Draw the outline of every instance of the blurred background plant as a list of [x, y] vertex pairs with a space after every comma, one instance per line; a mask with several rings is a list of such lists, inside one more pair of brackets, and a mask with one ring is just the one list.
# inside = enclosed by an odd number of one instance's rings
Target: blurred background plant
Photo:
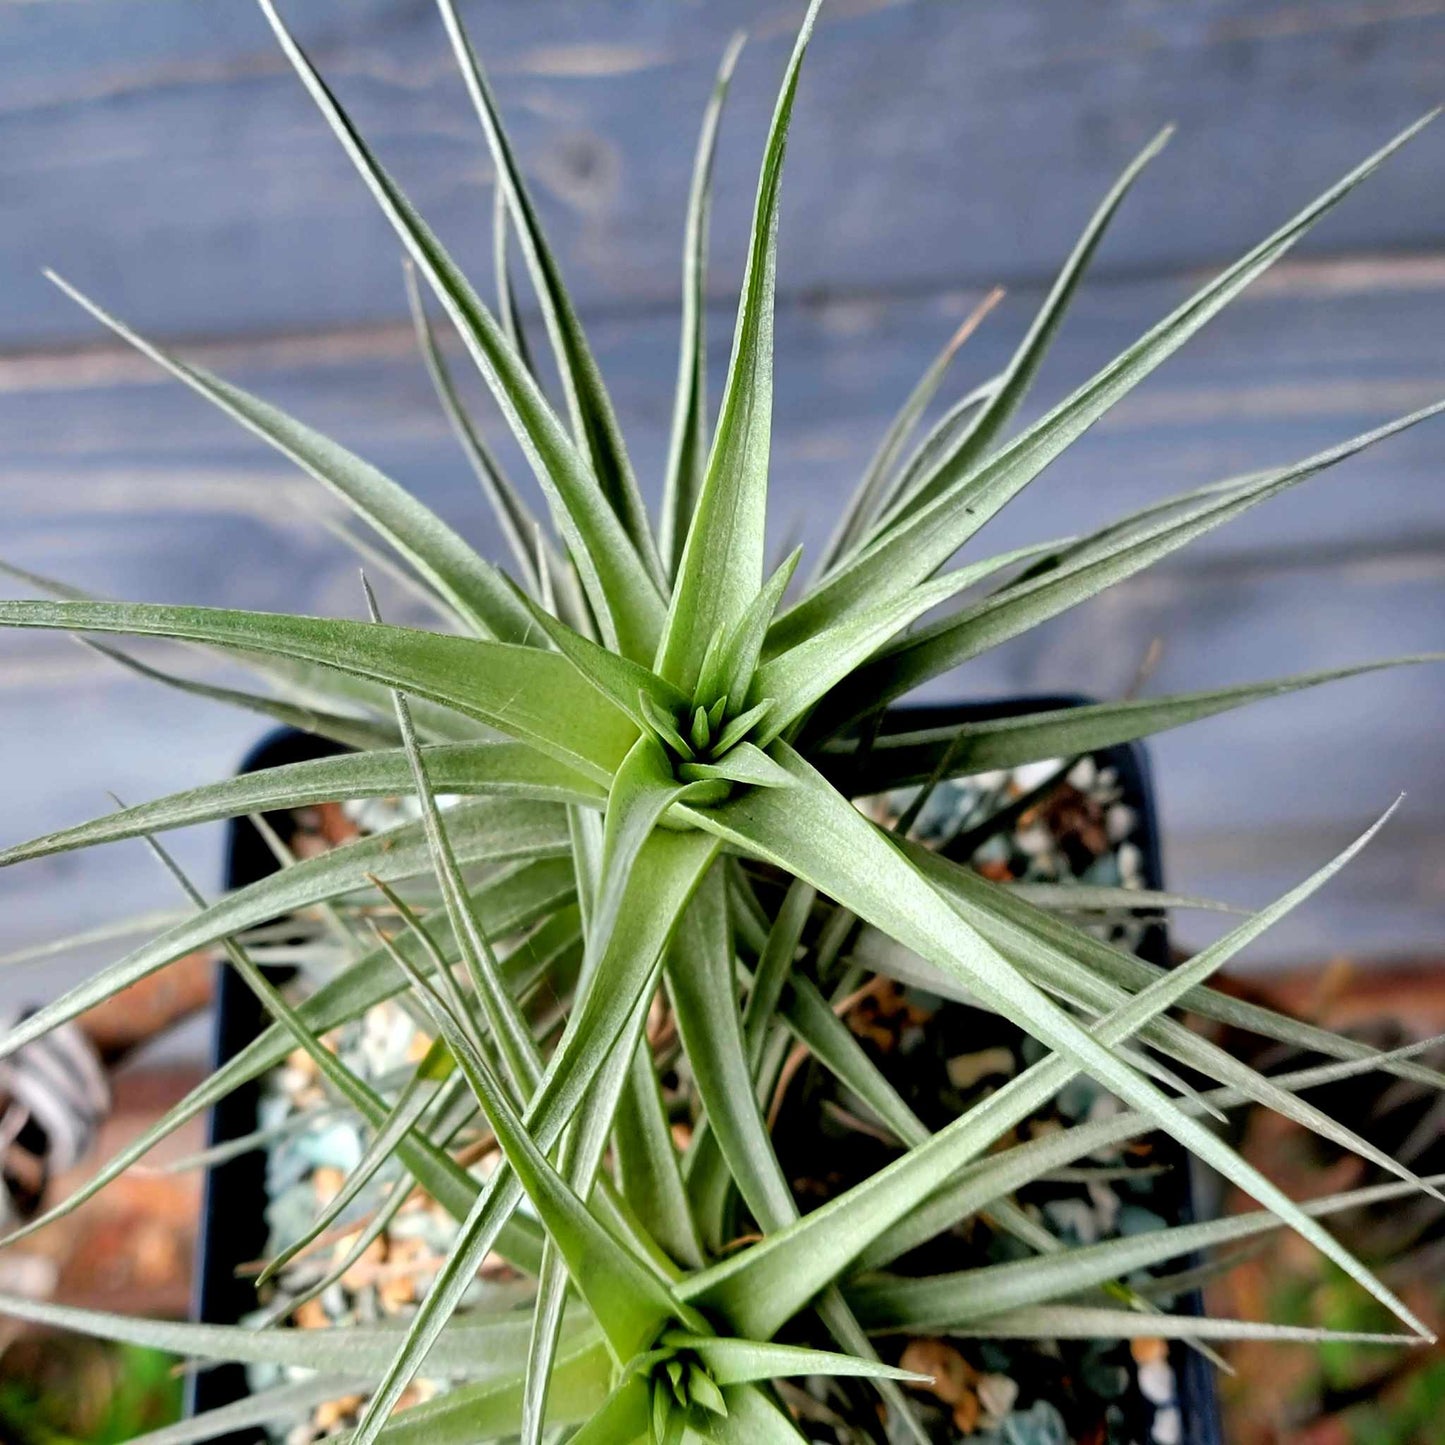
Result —
[[[1445, 1353], [1439, 1347], [1404, 1357], [1356, 1346], [1331, 1344], [1317, 1351], [1245, 1343], [1227, 1351], [1235, 1375], [1220, 1380], [1231, 1445], [1435, 1445], [1445, 1440]], [[1271, 981], [1235, 985], [1244, 994], [1386, 1049], [1445, 1029], [1445, 969], [1363, 971], [1337, 959], [1332, 966]], [[1239, 1255], [1235, 1267], [1208, 1284], [1208, 1305], [1219, 1313], [1262, 1310], [1284, 1323], [1317, 1318], [1340, 1330], [1373, 1330], [1380, 1316], [1346, 1286], [1338, 1271], [1282, 1235]], [[1339, 1219], [1336, 1232], [1361, 1257], [1380, 1267], [1438, 1333], [1445, 1325], [1445, 1210], [1423, 1196], [1404, 1208], [1354, 1210]], [[1445, 1163], [1439, 1096], [1399, 1082], [1320, 1089], [1308, 1097], [1420, 1173], [1437, 1173]], [[1295, 1197], [1306, 1198], [1380, 1182], [1378, 1172], [1264, 1110], [1241, 1115], [1236, 1140], [1246, 1156]], [[1226, 1043], [1258, 1066], [1292, 1068], [1315, 1060], [1278, 1051], [1271, 1059], [1242, 1035], [1230, 1035]], [[1232, 1193], [1224, 1202], [1229, 1210], [1247, 1210], [1251, 1203]], [[1445, 1058], [1439, 1050], [1422, 1058], [1438, 1069]]]
[[11, 1445], [119, 1445], [178, 1419], [182, 1400], [182, 1381], [174, 1356], [135, 1346], [117, 1346], [73, 1336], [36, 1335], [14, 1342], [0, 1354], [0, 1437]]

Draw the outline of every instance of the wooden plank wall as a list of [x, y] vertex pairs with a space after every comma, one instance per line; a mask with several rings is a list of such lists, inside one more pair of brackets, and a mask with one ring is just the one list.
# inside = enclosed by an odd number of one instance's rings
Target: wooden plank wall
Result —
[[[353, 562], [299, 502], [294, 478], [269, 453], [103, 336], [38, 275], [51, 264], [136, 325], [260, 390], [378, 462], [483, 543], [496, 543], [411, 350], [393, 240], [280, 58], [256, 8], [235, 0], [2, 0], [0, 21], [0, 556], [117, 596], [357, 614]], [[1161, 124], [1180, 129], [1121, 214], [1038, 386], [1052, 400], [1445, 92], [1445, 0], [833, 0], [820, 25], [798, 102], [782, 215], [774, 483], [778, 537], [820, 544], [833, 509], [916, 374], [987, 286], [1002, 281], [1010, 295], [959, 361], [960, 388], [1000, 366], [1099, 194]], [[728, 33], [750, 30], [718, 163], [710, 349], [714, 380], [722, 375], [760, 141], [799, 6], [791, 0], [475, 0], [466, 7], [620, 408], [642, 477], [659, 475], [672, 387], [682, 206], [697, 119]], [[1422, 137], [989, 528], [998, 546], [1074, 530], [1169, 491], [1299, 456], [1445, 394], [1445, 123]], [[1166, 647], [1150, 690], [1178, 690], [1440, 646], [1445, 638], [1445, 519], [1439, 427], [1409, 433], [1100, 601], [974, 664], [945, 690], [972, 695], [1067, 689], [1117, 695], [1156, 636]], [[1439, 745], [1445, 670], [1415, 667], [1218, 719], [1161, 739], [1155, 753], [1173, 883], [1254, 903], [1289, 886], [1408, 788], [1408, 807], [1361, 864], [1253, 955], [1260, 962], [1354, 952], [1373, 958], [1434, 949], [1445, 909], [1445, 755]], [[158, 693], [57, 637], [0, 637], [0, 745], [6, 841], [102, 810], [105, 787], [139, 798], [231, 768], [258, 729], [252, 720]], [[287, 15], [385, 158], [461, 260], [487, 275], [491, 174], [432, 5], [424, 0], [289, 0]], [[168, 897], [138, 845], [0, 874], [0, 950]], [[7, 983], [2, 997], [49, 992], [82, 964], [74, 959]], [[214, 880], [219, 854], [214, 834], [185, 839], [185, 857]]]

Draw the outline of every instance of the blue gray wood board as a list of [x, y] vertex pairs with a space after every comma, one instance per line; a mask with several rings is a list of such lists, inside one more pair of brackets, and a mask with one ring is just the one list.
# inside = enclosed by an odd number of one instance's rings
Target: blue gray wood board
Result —
[[[104, 337], [37, 274], [51, 264], [138, 326], [274, 399], [379, 463], [489, 549], [498, 543], [411, 349], [393, 239], [279, 57], [257, 10], [234, 0], [80, 0], [0, 6], [0, 556], [117, 596], [358, 615], [353, 560], [302, 507], [310, 492], [266, 450]], [[987, 285], [1003, 281], [1010, 295], [957, 362], [960, 389], [1000, 366], [1089, 210], [1123, 163], [1165, 121], [1181, 128], [1123, 210], [1039, 383], [1040, 404], [1055, 399], [1159, 317], [1212, 267], [1226, 262], [1443, 94], [1445, 3], [1114, 0], [1110, 3], [837, 0], [824, 13], [800, 92], [783, 198], [773, 490], [777, 543], [820, 544], [836, 506], [916, 375]], [[751, 31], [722, 138], [714, 226], [710, 366], [722, 376], [761, 139], [797, 4], [479, 0], [466, 6], [651, 492], [661, 471], [673, 379], [682, 208], [697, 118], [728, 33]], [[1445, 129], [1423, 137], [1039, 482], [980, 539], [1001, 547], [1083, 528], [1173, 490], [1297, 457], [1445, 394]], [[1413, 431], [1204, 542], [1154, 573], [973, 664], [936, 695], [1075, 689], [1116, 696], [1156, 636], [1166, 645], [1150, 691], [1223, 684], [1445, 643], [1445, 523], [1438, 429]], [[1437, 948], [1445, 915], [1444, 669], [1414, 669], [1269, 704], [1160, 738], [1155, 753], [1172, 885], [1252, 904], [1284, 890], [1407, 789], [1403, 813], [1344, 878], [1252, 953], [1260, 963], [1347, 951], [1373, 957]], [[0, 636], [5, 842], [103, 811], [106, 787], [137, 799], [229, 771], [259, 727], [256, 720], [156, 691], [56, 636]], [[442, 236], [487, 284], [491, 174], [432, 5], [397, 0], [291, 0], [293, 26]], [[171, 898], [138, 844], [0, 872], [0, 951]], [[8, 974], [0, 1001], [52, 993], [86, 963]], [[200, 875], [219, 876], [215, 830], [180, 839]]]

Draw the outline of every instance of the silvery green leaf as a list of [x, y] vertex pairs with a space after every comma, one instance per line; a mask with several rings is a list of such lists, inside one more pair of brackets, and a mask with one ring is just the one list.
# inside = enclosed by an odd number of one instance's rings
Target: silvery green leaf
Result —
[[[498, 194], [510, 211], [535, 294], [543, 314], [577, 443], [587, 454], [598, 485], [650, 572], [660, 580], [661, 571], [646, 514], [608, 393], [566, 289], [505, 130], [481, 62], [465, 31], [455, 0], [438, 0], [441, 15], [496, 167]], [[499, 254], [498, 287], [511, 318], [509, 333], [514, 345], [520, 337], [503, 254]], [[532, 366], [518, 354], [529, 375]]]
[[[1062, 1165], [1115, 1146], [1150, 1130], [1148, 1118], [1136, 1112], [1124, 1112], [1057, 1131], [1009, 1148], [967, 1167], [888, 1229], [859, 1254], [856, 1264], [859, 1271], [881, 1267], [954, 1225], [960, 1219]], [[1271, 1077], [1272, 1085], [1296, 1094], [1322, 1085], [1356, 1077], [1415, 1056], [1439, 1045], [1437, 1040], [1413, 1043], [1375, 1059], [1353, 1059]], [[1212, 1089], [1207, 1097], [1212, 1106], [1227, 1109], [1248, 1101], [1249, 1096], [1237, 1088]], [[1203, 1113], [1202, 1105], [1183, 1099], [1179, 1106], [1185, 1113]]]
[[[1063, 1067], [1084, 1070], [1126, 1102], [1148, 1114], [1190, 1149], [1277, 1213], [1417, 1332], [1423, 1328], [1411, 1310], [1268, 1180], [1126, 1064], [1100, 1039], [1089, 1033], [1024, 978], [973, 929], [962, 912], [950, 906], [892, 844], [822, 780], [797, 754], [779, 743], [774, 754], [798, 778], [798, 789], [750, 791], [720, 808], [697, 814], [700, 825], [765, 860], [783, 865], [967, 985], [984, 1002], [1014, 1021], [1056, 1052]], [[801, 1250], [760, 1289], [755, 1278], [742, 1287], [726, 1264], [708, 1286], [708, 1302], [735, 1314], [737, 1325], [749, 1334], [769, 1333], [813, 1292], [803, 1283], [812, 1269], [824, 1280], [837, 1276], [830, 1261], [851, 1251], [835, 1226], [834, 1255], [815, 1248], [810, 1261]], [[985, 1101], [988, 1110], [1006, 1109], [1011, 1096], [1041, 1085], [1025, 1073]], [[947, 1131], [907, 1158], [916, 1158], [947, 1135]], [[825, 1205], [808, 1218], [816, 1221], [829, 1210]], [[763, 1245], [748, 1255], [761, 1256]]]
[[1114, 405], [1196, 333], [1252, 281], [1291, 248], [1321, 218], [1434, 118], [1433, 111], [1396, 137], [1198, 292], [1018, 437], [957, 478], [776, 621], [768, 645], [778, 652], [861, 610], [880, 605], [929, 577], [953, 555], [981, 526]]
[[876, 740], [861, 758], [855, 741], [842, 741], [821, 756], [820, 762], [836, 785], [852, 795], [874, 794], [929, 780], [942, 755], [949, 755], [945, 776], [964, 776], [1041, 761], [1079, 756], [1145, 737], [1259, 701], [1385, 669], [1445, 661], [1445, 653], [1423, 653], [1198, 692], [1070, 707], [948, 727], [923, 733], [885, 735]]
[[[544, 1154], [554, 1149], [656, 975], [657, 962], [698, 883], [717, 854], [717, 844], [703, 835], [655, 830], [641, 848], [605, 952], [592, 969], [592, 981], [574, 1007], [541, 1086], [529, 1104], [523, 1124]], [[497, 1168], [477, 1193], [449, 1255], [377, 1383], [371, 1406], [377, 1427], [424, 1362], [483, 1261], [514, 1216], [524, 1191], [509, 1167]], [[519, 1412], [523, 1384], [518, 1380]]]
[[591, 689], [578, 688], [576, 671], [567, 658], [535, 648], [484, 641], [386, 625], [209, 608], [132, 604], [0, 601], [0, 625], [81, 632], [118, 632], [207, 642], [223, 648], [265, 653], [320, 664], [417, 695], [463, 712], [537, 748], [605, 783], [635, 737], [635, 724]]
[[419, 346], [438, 399], [493, 511], [518, 569], [535, 596], [541, 587], [535, 552], [539, 523], [487, 445], [478, 428], [462, 405], [448, 364], [433, 329], [416, 278], [414, 266], [408, 263], [404, 271], [408, 299]]
[[[765, 1231], [784, 1229], [798, 1219], [797, 1208], [758, 1103], [744, 1042], [737, 997], [726, 887], [722, 871], [715, 867], [704, 881], [683, 919], [681, 931], [668, 956], [665, 974], [678, 1028], [712, 1132], [747, 1205]], [[838, 1292], [828, 1288], [817, 1302], [818, 1313], [839, 1344], [852, 1353], [871, 1357], [872, 1349]], [[902, 1393], [894, 1384], [880, 1377], [876, 1385], [900, 1425], [921, 1445], [927, 1445], [927, 1435]]]
[[728, 375], [706, 472], [688, 528], [655, 667], [659, 674], [686, 690], [691, 690], [710, 639], [718, 629], [731, 629], [757, 595], [763, 581], [764, 532], [772, 416], [773, 320], [779, 192], [788, 132], [800, 69], [821, 0], [812, 0], [795, 41], [769, 131], [759, 184]]
[[965, 476], [987, 454], [1023, 400], [1064, 317], [1066, 310], [1110, 221], [1146, 165], [1161, 151], [1173, 131], [1168, 126], [1151, 140], [1112, 187], [1087, 226], [992, 394], [929, 477], [924, 479], [881, 519], [879, 531], [885, 531], [891, 523], [913, 514]]
[[1412, 1334], [1341, 1331], [1208, 1317], [1171, 1315], [1092, 1307], [1059, 1305], [1010, 1311], [970, 1326], [970, 1334], [976, 1338], [1081, 1339], [1115, 1339], [1154, 1338], [1215, 1341], [1254, 1340], [1319, 1344], [1331, 1342], [1396, 1346], [1421, 1346], [1428, 1341]]
[[840, 558], [848, 555], [866, 537], [901, 479], [895, 473], [902, 451], [939, 388], [958, 350], [1003, 296], [1003, 288], [994, 287], [958, 327], [895, 415], [843, 510], [819, 562], [818, 575], [825, 575]]
[[[332, 800], [395, 796], [407, 790], [411, 772], [404, 751], [394, 749], [326, 757], [239, 774], [225, 781], [189, 789], [149, 803], [120, 809], [104, 817], [0, 851], [0, 867], [72, 850], [216, 820], [311, 806]], [[448, 794], [508, 796], [542, 802], [601, 802], [604, 793], [586, 778], [522, 743], [435, 744], [421, 750], [436, 790]]]
[[[368, 887], [370, 875], [389, 882], [416, 876], [430, 867], [422, 827], [412, 823], [341, 846], [227, 895], [200, 913], [171, 928], [23, 1020], [0, 1043], [0, 1058], [6, 1055], [178, 957], [286, 912], [325, 902]], [[559, 857], [566, 851], [567, 836], [560, 810], [548, 817], [547, 807], [481, 799], [452, 809], [453, 836], [459, 855], [470, 862], [525, 857]]]
[[315, 1407], [352, 1391], [365, 1381], [355, 1376], [313, 1376], [307, 1379], [275, 1387], [245, 1396], [229, 1404], [200, 1412], [177, 1423], [134, 1437], [130, 1445], [184, 1445], [231, 1436], [252, 1427], [291, 1423], [309, 1416]]
[[721, 112], [745, 36], [735, 33], [724, 52], [705, 112], [695, 155], [687, 211], [683, 258], [682, 314], [678, 373], [664, 483], [658, 545], [668, 576], [674, 578], [705, 476], [708, 446], [706, 367], [706, 279], [712, 174]]
[[[281, 1063], [292, 1046], [282, 1030], [274, 1025], [200, 1083], [158, 1121], [106, 1161], [82, 1186], [7, 1237], [12, 1244], [78, 1208], [187, 1122], [198, 1117], [232, 1091]], [[558, 909], [555, 917], [513, 948], [507, 963], [515, 970], [527, 965], [542, 972], [576, 946], [578, 930], [577, 908], [564, 906], [571, 887], [571, 869], [559, 859], [508, 870], [483, 891], [483, 909], [501, 939], [536, 920], [538, 914]], [[299, 1013], [313, 1031], [322, 1034], [399, 992], [404, 985], [380, 948], [323, 986], [300, 1006]], [[463, 1185], [462, 1190], [437, 1194], [439, 1203], [466, 1213], [475, 1191]], [[414, 946], [406, 938], [400, 947]]]
[[1376, 443], [1439, 414], [1445, 402], [1422, 409], [1285, 468], [1277, 469], [1220, 494], [1209, 493], [1147, 525], [1137, 526], [1051, 570], [1019, 582], [970, 607], [928, 625], [888, 649], [872, 666], [859, 668], [847, 682], [847, 696], [836, 700], [834, 718], [850, 721], [909, 692], [929, 680], [1091, 598], [1218, 527]]
[[119, 336], [209, 400], [340, 496], [423, 576], [461, 618], [480, 628], [482, 635], [516, 642], [527, 624], [496, 568], [479, 557], [456, 533], [396, 483], [342, 447], [251, 394], [150, 344], [52, 272], [51, 279], [68, 295]]
[[690, 1349], [702, 1359], [714, 1381], [722, 1387], [791, 1376], [824, 1375], [839, 1377], [887, 1378], [913, 1382], [926, 1381], [929, 1377], [883, 1364], [876, 1360], [809, 1348], [725, 1337], [696, 1335], [671, 1332], [665, 1337], [670, 1347]]
[[[1248, 1238], [1283, 1227], [1279, 1218], [1267, 1210], [1141, 1233], [1052, 1255], [923, 1279], [864, 1280], [848, 1291], [850, 1300], [869, 1328], [903, 1329], [913, 1333], [968, 1333], [975, 1322], [999, 1313], [1068, 1299], [1105, 1283], [1179, 1257]], [[1406, 1198], [1415, 1186], [1390, 1183], [1307, 1201], [1301, 1207], [1314, 1218]]]
[[573, 442], [496, 320], [393, 180], [372, 156], [361, 137], [279, 17], [272, 0], [258, 0], [286, 56], [454, 325], [496, 398], [561, 525], [590, 600], [610, 641], [637, 661], [650, 660], [662, 623], [663, 605], [658, 583], [603, 491], [587, 457]]

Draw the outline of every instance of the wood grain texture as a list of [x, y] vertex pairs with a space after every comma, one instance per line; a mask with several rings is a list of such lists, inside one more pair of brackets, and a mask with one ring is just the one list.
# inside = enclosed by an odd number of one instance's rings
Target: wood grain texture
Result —
[[[785, 293], [907, 291], [1036, 279], [1055, 269], [1091, 207], [1129, 158], [1166, 122], [1180, 130], [1123, 213], [1098, 265], [1128, 276], [1210, 264], [1243, 248], [1445, 95], [1445, 4], [1430, 0], [1019, 0], [1004, 2], [842, 0], [824, 10], [799, 93], [781, 227], [780, 284]], [[0, 251], [0, 344], [87, 334], [81, 319], [36, 278], [50, 264], [145, 328], [211, 335], [327, 326], [403, 315], [392, 237], [278, 53], [257, 9], [239, 0], [91, 0], [0, 6], [0, 189], [7, 201]], [[736, 79], [716, 172], [715, 283], [722, 296], [736, 287], [764, 126], [801, 6], [789, 0], [472, 1], [464, 6], [583, 311], [675, 305], [687, 175], [699, 116], [727, 35], [741, 25], [753, 36]], [[381, 154], [464, 262], [486, 256], [490, 167], [433, 6], [423, 0], [291, 0], [284, 12]], [[1445, 229], [1444, 137], [1427, 135], [1373, 182], [1368, 196], [1330, 219], [1312, 246], [1387, 253], [1434, 248]]]
[[[0, 4], [0, 485], [6, 501], [0, 556], [116, 596], [360, 616], [354, 561], [303, 508], [312, 489], [253, 440], [92, 328], [36, 275], [52, 263], [131, 321], [292, 410], [384, 467], [495, 556], [502, 550], [411, 348], [392, 239], [280, 61], [257, 12], [230, 0]], [[1105, 362], [1221, 265], [1440, 96], [1445, 0], [979, 2], [835, 0], [825, 11], [800, 94], [783, 203], [772, 543], [817, 546], [897, 403], [987, 283], [1006, 281], [1010, 294], [956, 363], [953, 394], [1002, 365], [1088, 210], [1121, 165], [1164, 120], [1182, 128], [1126, 207], [1043, 373], [1030, 417]], [[754, 0], [709, 6], [672, 0], [468, 4], [653, 503], [667, 445], [685, 173], [716, 55], [737, 23], [752, 30], [719, 157], [709, 375], [721, 380], [760, 141], [797, 6]], [[1174, 490], [1302, 456], [1445, 395], [1445, 131], [1427, 134], [1041, 479], [978, 539], [992, 549], [1089, 528]], [[1155, 636], [1166, 646], [1151, 692], [1222, 684], [1445, 644], [1445, 516], [1440, 423], [1401, 436], [934, 688], [937, 695], [1124, 690]], [[1196, 725], [1154, 745], [1173, 886], [1253, 903], [1284, 891], [1408, 789], [1407, 808], [1348, 875], [1251, 953], [1264, 962], [1344, 949], [1380, 955], [1430, 947], [1444, 922], [1445, 669], [1375, 676]], [[137, 799], [228, 772], [260, 729], [256, 720], [157, 692], [58, 637], [0, 636], [0, 772], [7, 781], [3, 842], [99, 812], [108, 786]], [[419, 203], [486, 286], [490, 172], [430, 2], [293, 0], [286, 14]], [[139, 844], [0, 873], [0, 951], [171, 897]], [[87, 964], [79, 959], [4, 979], [0, 1000], [50, 994]], [[179, 840], [200, 877], [219, 876], [215, 830]], [[522, 466], [485, 403], [480, 411], [520, 478]], [[387, 615], [423, 620], [398, 596]]]
[[[1353, 286], [1300, 266], [1251, 291], [1122, 404], [983, 534], [980, 541], [1001, 548], [1091, 526], [1188, 486], [1303, 457], [1445, 395], [1445, 353], [1438, 336], [1445, 305], [1445, 269], [1393, 287]], [[87, 511], [151, 529], [159, 518], [224, 517], [240, 526], [279, 527], [280, 465], [265, 447], [133, 352], [96, 340], [84, 352], [0, 361], [0, 427], [16, 527], [61, 530], [69, 547], [84, 543], [74, 524]], [[797, 529], [805, 543], [821, 544], [832, 514], [917, 375], [978, 295], [946, 291], [919, 298], [868, 298], [793, 304], [778, 315], [773, 511], [779, 540]], [[283, 405], [384, 468], [489, 548], [496, 540], [479, 527], [478, 494], [432, 394], [407, 327], [372, 327], [305, 340], [229, 340], [183, 347], [184, 353]], [[1261, 546], [1358, 549], [1438, 540], [1445, 520], [1438, 469], [1440, 422], [1410, 431], [1197, 546], [1197, 553], [1233, 553]], [[675, 317], [606, 317], [589, 328], [648, 498], [655, 505], [666, 442], [676, 350]], [[1026, 422], [1081, 382], [1186, 296], [1194, 278], [1092, 285], [1077, 300], [1021, 419]], [[1003, 365], [1040, 297], [1036, 288], [1011, 293], [957, 359], [946, 396], [958, 395]], [[491, 437], [521, 480], [527, 475], [498, 418], [454, 349], [455, 361]], [[719, 307], [709, 317], [709, 374], [717, 391], [726, 363], [732, 317]]]
[[[1106, 697], [1124, 690], [1156, 635], [1167, 649], [1151, 691], [1218, 685], [1440, 646], [1445, 580], [1438, 433], [1422, 426], [1201, 542], [1180, 557], [935, 685], [934, 696], [1076, 689]], [[0, 387], [14, 560], [115, 595], [356, 616], [362, 609], [353, 561], [304, 508], [311, 491], [205, 404], [117, 352], [102, 351]], [[1445, 805], [1445, 768], [1429, 724], [1445, 712], [1445, 668], [1378, 676], [1200, 724], [1155, 745], [1175, 884], [1254, 903], [1286, 889], [1405, 787], [1411, 804], [1376, 850], [1394, 861], [1392, 887], [1325, 901], [1265, 943], [1257, 956], [1292, 956], [1319, 933], [1395, 949], [1418, 945], [1438, 922], [1444, 861], [1433, 819]], [[1097, 525], [1118, 512], [1220, 475], [1292, 459], [1445, 393], [1433, 319], [1445, 302], [1431, 284], [1380, 291], [1312, 287], [1302, 277], [1252, 296], [1033, 485], [979, 540], [997, 548]], [[254, 726], [198, 704], [172, 705], [58, 637], [0, 637], [0, 675], [25, 708], [26, 780], [13, 800], [16, 836], [93, 812], [106, 785], [140, 796], [231, 765]], [[857, 474], [896, 402], [970, 296], [795, 305], [780, 317], [774, 543], [820, 544], [838, 495]], [[197, 353], [375, 459], [491, 552], [500, 547], [402, 332], [359, 335], [355, 348], [232, 341]], [[669, 317], [605, 321], [594, 334], [643, 477], [656, 478], [665, 445], [673, 325]], [[1039, 405], [1063, 392], [1177, 299], [1183, 281], [1097, 286], [1084, 297], [1042, 380]], [[999, 365], [1034, 297], [1015, 295], [959, 361], [958, 388]], [[113, 879], [138, 888], [150, 865], [139, 849], [129, 862], [109, 861], [90, 897], [102, 917]], [[74, 726], [46, 729], [42, 720], [64, 698], [78, 705]], [[727, 326], [715, 317], [712, 375], [721, 376]], [[27, 933], [51, 922], [32, 906], [23, 917]], [[425, 621], [403, 597], [387, 613]], [[73, 909], [54, 877], [53, 907]]]

